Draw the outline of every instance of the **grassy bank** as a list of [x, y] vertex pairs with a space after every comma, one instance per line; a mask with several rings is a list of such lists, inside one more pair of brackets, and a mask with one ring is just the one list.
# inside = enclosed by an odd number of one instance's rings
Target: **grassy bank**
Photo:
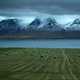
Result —
[[33, 49], [29, 48], [31, 49], [25, 48], [0, 48], [0, 80], [80, 80], [80, 49], [36, 49], [38, 48]]

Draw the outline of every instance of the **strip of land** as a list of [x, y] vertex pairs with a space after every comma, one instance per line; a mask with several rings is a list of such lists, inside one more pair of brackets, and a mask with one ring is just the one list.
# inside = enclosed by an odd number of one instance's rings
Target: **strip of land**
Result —
[[76, 32], [72, 31], [74, 32], [33, 32], [21, 33], [9, 34], [10, 33], [0, 34], [0, 39], [80, 39], [80, 31], [74, 31]]
[[50, 49], [46, 48], [48, 49], [34, 48], [0, 48], [0, 80], [80, 80], [80, 49]]

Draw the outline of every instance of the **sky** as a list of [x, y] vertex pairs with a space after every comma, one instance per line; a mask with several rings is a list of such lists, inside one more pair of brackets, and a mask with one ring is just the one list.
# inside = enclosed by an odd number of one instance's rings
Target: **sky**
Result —
[[[80, 0], [0, 0], [0, 18], [1, 19], [5, 17], [1, 17], [2, 16], [16, 17], [14, 16], [19, 17], [17, 16], [25, 18], [23, 23], [27, 23], [24, 21], [29, 21], [33, 19], [31, 18], [37, 17], [42, 18], [53, 17], [51, 16], [55, 17], [56, 20], [60, 23], [64, 24], [69, 22], [75, 19], [76, 18], [80, 18]], [[28, 19], [28, 20], [26, 19], [27, 17]]]
[[70, 15], [75, 14], [80, 14], [80, 0], [0, 0], [0, 14], [6, 14], [4, 13], [8, 14], [8, 12], [25, 14], [32, 14], [30, 13], [37, 15], [35, 13], [41, 12], [40, 13], [55, 15], [53, 14], [61, 14], [59, 15], [68, 14], [72, 14]]

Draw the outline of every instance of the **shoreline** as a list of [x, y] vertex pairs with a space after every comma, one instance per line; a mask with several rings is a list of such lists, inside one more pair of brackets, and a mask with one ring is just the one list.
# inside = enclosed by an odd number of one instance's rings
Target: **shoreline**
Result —
[[0, 39], [80, 39], [80, 32], [30, 32], [26, 33], [22, 33], [8, 34], [2, 34], [4, 35], [0, 34]]

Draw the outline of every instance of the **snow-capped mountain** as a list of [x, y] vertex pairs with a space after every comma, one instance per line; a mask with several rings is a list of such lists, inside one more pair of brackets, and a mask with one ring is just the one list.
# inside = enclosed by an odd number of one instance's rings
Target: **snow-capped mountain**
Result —
[[73, 21], [65, 25], [65, 30], [68, 31], [80, 31], [80, 19], [78, 18]]
[[53, 19], [51, 18], [47, 18], [47, 19], [43, 21], [43, 22], [39, 27], [40, 30], [45, 31], [54, 31], [52, 32], [57, 31], [62, 31], [63, 29], [60, 24], [59, 25], [53, 17]]
[[40, 25], [41, 24], [41, 20], [37, 18], [36, 18], [27, 26], [27, 30], [32, 31], [38, 30], [38, 28]]
[[0, 34], [1, 32], [4, 33], [14, 33], [18, 31], [19, 29], [20, 31], [20, 27], [18, 23], [18, 19], [5, 19], [1, 21], [0, 22]]

